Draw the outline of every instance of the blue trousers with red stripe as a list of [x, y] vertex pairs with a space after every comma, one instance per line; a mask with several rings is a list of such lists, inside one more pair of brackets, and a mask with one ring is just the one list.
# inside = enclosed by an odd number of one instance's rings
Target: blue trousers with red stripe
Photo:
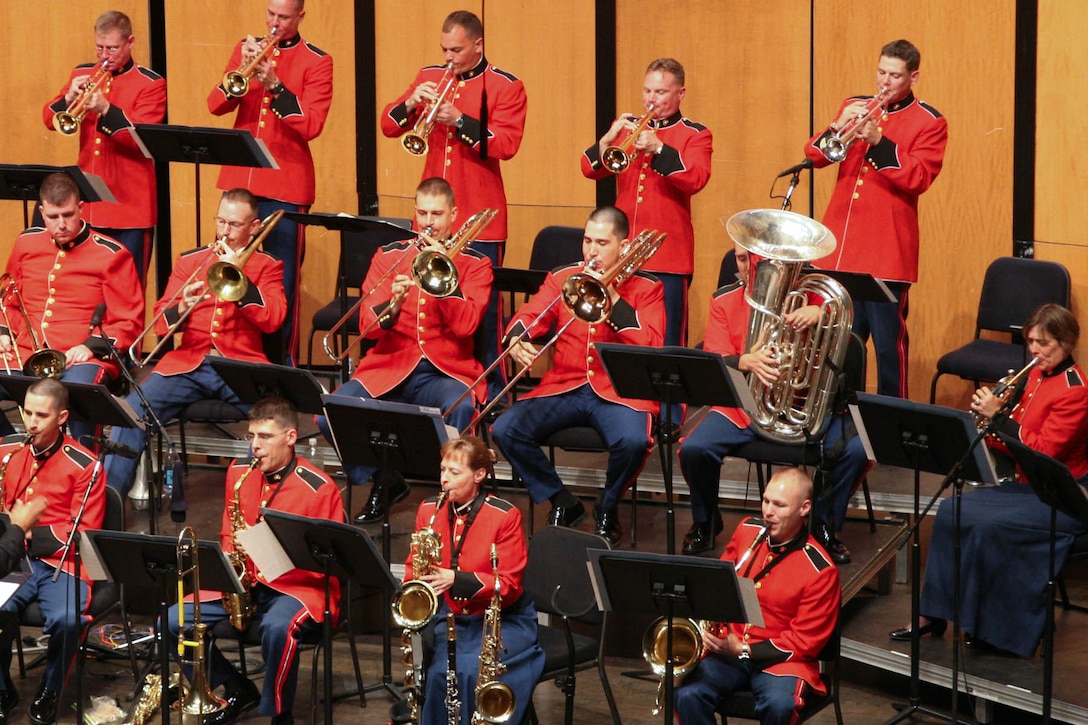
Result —
[[853, 331], [865, 342], [872, 336], [874, 349], [876, 354], [879, 394], [903, 398], [908, 398], [908, 363], [909, 341], [907, 326], [909, 284], [887, 282], [887, 286], [897, 298], [897, 302], [874, 302], [854, 301]]
[[[37, 601], [45, 621], [43, 631], [50, 636], [46, 654], [46, 667], [43, 684], [46, 689], [59, 691], [78, 650], [82, 626], [87, 620], [82, 614], [86, 614], [89, 603], [89, 586], [80, 580], [79, 607], [78, 613], [75, 606], [74, 577], [63, 573], [53, 582], [55, 568], [35, 558], [31, 563], [30, 578], [20, 586], [2, 608], [4, 612], [22, 613], [32, 602]], [[8, 647], [0, 650], [0, 671], [7, 674], [11, 665], [12, 649]], [[4, 682], [9, 678], [0, 676], [0, 690], [4, 689]]]
[[[278, 592], [266, 586], [258, 585], [251, 592], [260, 620], [253, 625], [259, 628], [262, 656], [266, 666], [259, 710], [260, 715], [271, 716], [291, 712], [297, 685], [299, 645], [301, 640], [314, 643], [320, 635], [321, 624], [311, 619], [301, 602], [293, 597]], [[213, 643], [207, 650], [207, 675], [210, 687], [215, 688], [241, 676]], [[201, 616], [210, 631], [214, 625], [230, 616], [219, 600], [201, 601]], [[176, 653], [179, 627], [177, 603], [169, 609], [167, 645], [172, 653]], [[185, 607], [185, 621], [187, 628], [193, 621], [193, 605], [189, 602]]]
[[711, 655], [702, 659], [694, 670], [673, 693], [675, 713], [681, 725], [717, 725], [715, 714], [722, 699], [734, 692], [748, 690], [754, 692], [761, 725], [789, 725], [796, 722], [797, 712], [803, 705], [806, 683], [797, 677], [771, 675], [757, 668], [748, 661]]

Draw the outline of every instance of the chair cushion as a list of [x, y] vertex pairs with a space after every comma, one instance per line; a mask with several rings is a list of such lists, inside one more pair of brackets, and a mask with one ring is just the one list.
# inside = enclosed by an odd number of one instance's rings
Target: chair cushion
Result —
[[968, 380], [995, 381], [1008, 374], [1010, 370], [1016, 371], [1022, 368], [1026, 362], [1026, 350], [1023, 345], [978, 339], [940, 357], [937, 364], [938, 374], [954, 374]]
[[184, 423], [191, 420], [213, 422], [230, 422], [246, 420], [246, 415], [241, 409], [230, 403], [221, 400], [205, 399], [192, 404], [183, 409], [177, 418]]
[[767, 463], [789, 465], [800, 465], [811, 466], [819, 464], [821, 459], [820, 447], [816, 444], [790, 444], [761, 440], [757, 440], [739, 447], [734, 453], [734, 457], [742, 458], [755, 463]]
[[[565, 670], [568, 665], [568, 652], [566, 639], [562, 627], [540, 626], [538, 630], [538, 641], [546, 656], [544, 666], [544, 673], [548, 673]], [[575, 665], [595, 661], [598, 653], [598, 642], [592, 638], [581, 634], [573, 633], [572, 637], [574, 646], [574, 660]]]
[[595, 428], [587, 426], [577, 426], [560, 430], [545, 439], [541, 445], [549, 447], [556, 447], [567, 451], [590, 452], [607, 451], [607, 446]]

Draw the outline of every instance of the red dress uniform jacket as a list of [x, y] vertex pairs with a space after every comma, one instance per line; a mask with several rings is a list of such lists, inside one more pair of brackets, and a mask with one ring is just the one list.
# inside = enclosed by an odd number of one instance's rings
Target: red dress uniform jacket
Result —
[[[297, 456], [285, 470], [266, 476], [255, 468], [243, 483], [240, 493], [242, 514], [248, 526], [257, 524], [261, 507], [315, 519], [325, 519], [338, 522], [344, 522], [344, 510], [339, 488], [326, 474], [305, 459]], [[256, 567], [253, 560], [248, 559], [248, 570], [261, 583], [279, 592], [293, 597], [302, 603], [311, 619], [317, 622], [323, 621], [324, 601], [324, 579], [320, 573], [294, 569], [271, 581], [266, 580]], [[235, 460], [227, 472], [225, 493], [226, 501], [220, 534], [222, 549], [228, 553], [234, 550], [230, 516], [234, 495], [233, 488], [239, 477], [248, 470], [249, 460]], [[338, 580], [334, 577], [330, 583], [330, 610], [334, 621], [338, 618], [340, 589]]]
[[[919, 233], [917, 210], [918, 197], [929, 188], [941, 170], [947, 139], [947, 122], [936, 109], [908, 94], [905, 98], [891, 104], [880, 122], [883, 138], [875, 147], [859, 141], [852, 145], [845, 160], [839, 164], [837, 182], [822, 222], [835, 234], [838, 244], [833, 254], [813, 263], [820, 268], [868, 273], [880, 279], [903, 282], [916, 282], [918, 277]], [[819, 139], [832, 133], [829, 129], [812, 138], [804, 151], [818, 169], [830, 163], [818, 149]], [[853, 97], [843, 102], [838, 114], [846, 106], [862, 97]]]
[[[530, 337], [543, 336], [554, 322], [557, 330], [571, 320], [575, 320], [555, 342], [552, 366], [536, 388], [522, 397], [527, 398], [555, 395], [573, 390], [588, 382], [599, 397], [638, 410], [656, 414], [660, 407], [658, 402], [621, 398], [617, 395], [595, 349], [595, 343], [602, 342], [654, 346], [663, 345], [665, 322], [663, 284], [652, 276], [640, 273], [631, 277], [619, 287], [620, 301], [614, 306], [608, 322], [587, 324], [574, 317], [564, 303], [554, 304], [546, 315], [530, 330]], [[506, 335], [508, 340], [519, 334], [536, 319], [549, 303], [561, 295], [562, 285], [568, 277], [583, 270], [583, 265], [578, 263], [550, 272], [537, 294], [520, 308], [508, 327]]]
[[[131, 59], [124, 67], [113, 72], [103, 91], [111, 106], [103, 117], [88, 112], [80, 126], [78, 166], [82, 171], [100, 176], [116, 198], [117, 203], [101, 202], [86, 204], [83, 217], [94, 227], [116, 229], [151, 228], [157, 221], [157, 190], [153, 161], [143, 154], [132, 133], [134, 124], [156, 124], [164, 122], [166, 108], [166, 80], [150, 69], [137, 65]], [[43, 121], [48, 129], [54, 130], [53, 119], [55, 112], [66, 110], [65, 94], [75, 77], [96, 74], [100, 64], [85, 64], [76, 67], [59, 93], [43, 109]]]
[[[496, 496], [481, 494], [485, 497], [480, 506], [479, 512], [469, 526], [460, 553], [454, 585], [443, 595], [452, 612], [458, 615], [482, 615], [492, 599], [495, 583], [490, 557], [491, 544], [496, 544], [499, 567], [500, 594], [504, 607], [513, 603], [523, 594], [522, 575], [527, 563], [527, 551], [520, 510], [510, 502]], [[457, 545], [468, 521], [468, 516], [456, 516], [451, 524], [446, 504], [437, 516], [433, 527], [442, 540], [440, 568], [450, 568], [453, 547]], [[418, 531], [430, 521], [437, 499], [433, 497], [422, 502], [417, 511], [414, 530]], [[414, 578], [410, 552], [406, 563], [405, 582]]]
[[[223, 166], [217, 184], [222, 191], [238, 187], [246, 188], [257, 196], [305, 206], [314, 203], [316, 192], [314, 164], [308, 143], [321, 133], [331, 104], [333, 88], [333, 60], [331, 56], [297, 36], [283, 42], [272, 52], [276, 74], [287, 89], [274, 99], [258, 81], [251, 80], [247, 94], [240, 98], [228, 98], [221, 84], [211, 91], [207, 101], [210, 112], [217, 117], [237, 110], [233, 127], [250, 131], [255, 138], [263, 140], [280, 169], [264, 169]], [[241, 52], [243, 41], [238, 42], [223, 72], [237, 70], [242, 65]]]
[[[88, 326], [98, 304], [104, 302], [107, 307], [101, 328], [119, 350], [127, 348], [141, 331], [143, 316], [143, 292], [131, 254], [114, 239], [96, 233], [84, 222], [82, 231], [61, 249], [57, 247], [48, 232], [41, 228], [29, 228], [16, 241], [5, 270], [12, 275], [19, 287], [28, 316], [42, 345], [64, 352], [80, 343], [89, 347], [95, 356], [92, 361], [102, 367], [109, 376], [116, 377], [118, 370], [97, 330], [88, 335]], [[16, 300], [9, 300], [10, 308], [8, 316], [24, 363], [32, 352], [31, 340]]]
[[[243, 269], [250, 283], [244, 297], [236, 302], [223, 302], [214, 296], [199, 303], [183, 324], [181, 343], [176, 349], [165, 354], [154, 371], [166, 376], [190, 372], [197, 368], [213, 349], [223, 356], [236, 360], [269, 364], [263, 350], [262, 333], [270, 333], [280, 329], [286, 314], [286, 302], [282, 279], [282, 262], [259, 250], [251, 256]], [[202, 247], [182, 254], [178, 258], [162, 298], [156, 303], [155, 314], [159, 313], [181, 288], [192, 273], [212, 254], [211, 247]], [[156, 323], [155, 332], [160, 336], [179, 319], [178, 305], [174, 303]]]
[[[617, 175], [617, 193], [616, 206], [627, 214], [632, 232], [654, 229], [668, 234], [661, 248], [644, 267], [645, 271], [691, 275], [694, 269], [694, 233], [691, 217], [691, 197], [705, 187], [711, 175], [712, 133], [705, 127], [677, 113], [669, 118], [651, 122], [664, 146], [660, 154], [635, 153], [627, 170]], [[597, 180], [607, 178], [612, 174], [601, 163], [598, 144], [594, 143], [581, 157], [581, 167], [584, 177]]]
[[[785, 547], [770, 547], [766, 540], [755, 550], [744, 570], [737, 574], [754, 578], [777, 557], [782, 559], [757, 585], [757, 595], [764, 618], [764, 628], [736, 622], [728, 625], [731, 632], [751, 647], [751, 662], [769, 674], [798, 677], [820, 694], [826, 692], [819, 675], [818, 654], [831, 637], [838, 619], [841, 595], [839, 572], [813, 537], [806, 535], [806, 543], [782, 557]], [[763, 525], [761, 519], [747, 518], [737, 527], [721, 559], [736, 562], [756, 538]]]
[[[466, 249], [452, 258], [459, 275], [458, 291], [445, 298], [430, 297], [414, 285], [405, 298], [397, 316], [391, 320], [386, 313], [391, 294], [393, 273], [384, 282], [378, 283], [400, 259], [399, 271], [408, 273], [415, 255], [412, 243], [404, 240], [384, 246], [374, 255], [360, 294], [376, 289], [360, 309], [362, 330], [381, 318], [382, 323], [374, 326], [368, 337], [377, 340], [376, 346], [362, 357], [353, 378], [361, 382], [371, 395], [380, 397], [404, 381], [424, 357], [447, 375], [470, 386], [484, 370], [474, 356], [473, 337], [488, 302], [493, 278], [490, 260], [472, 249]], [[486, 400], [486, 382], [480, 382], [475, 391], [477, 401]]]
[[[461, 215], [465, 219], [485, 208], [496, 208], [499, 214], [480, 234], [480, 241], [503, 241], [507, 239], [507, 204], [499, 162], [512, 158], [519, 149], [525, 125], [527, 102], [523, 84], [518, 78], [487, 63], [485, 58], [475, 67], [459, 77], [452, 104], [465, 115], [462, 128], [437, 124], [428, 138], [429, 147], [421, 179], [437, 176], [446, 179], [453, 188]], [[404, 103], [418, 85], [425, 81], [440, 82], [445, 66], [430, 66], [420, 70], [410, 87], [382, 111], [381, 124], [382, 133], [388, 137], [399, 137], [413, 128], [423, 110], [422, 105], [409, 115]], [[481, 101], [485, 88], [487, 99], [487, 126], [486, 159], [481, 159]]]
[[[44, 496], [48, 502], [46, 510], [33, 530], [29, 553], [55, 568], [59, 566], [64, 553], [64, 548], [82, 504], [84, 493], [92, 483], [95, 460], [93, 455], [69, 436], [60, 436], [48, 450], [34, 457], [30, 446], [21, 447], [24, 435], [9, 435], [0, 442], [0, 462], [10, 457], [3, 485], [3, 502], [7, 511], [18, 501]], [[104, 476], [91, 487], [79, 531], [101, 529], [104, 521], [106, 487]], [[64, 562], [64, 573], [74, 575], [74, 559], [69, 555]], [[81, 567], [81, 579], [89, 584], [91, 580], [85, 567]]]
[[[1083, 371], [1070, 357], [1050, 373], [1044, 373], [1037, 368], [1030, 370], [1023, 394], [1009, 419], [998, 428], [1020, 439], [1024, 444], [1065, 464], [1076, 479], [1088, 474], [1088, 382]], [[988, 438], [987, 443], [1000, 451], [1005, 447], [996, 439]]]
[[[748, 325], [751, 309], [745, 299], [745, 286], [739, 280], [733, 284], [722, 287], [713, 294], [710, 305], [706, 332], [704, 340], [704, 349], [727, 357], [738, 356], [746, 353]], [[714, 406], [712, 410], [719, 412], [739, 428], [747, 428], [751, 421], [742, 408], [729, 408], [722, 406]]]

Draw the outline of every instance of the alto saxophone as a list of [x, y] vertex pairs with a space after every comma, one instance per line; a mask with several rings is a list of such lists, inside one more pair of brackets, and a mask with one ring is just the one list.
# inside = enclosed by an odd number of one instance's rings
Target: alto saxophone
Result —
[[510, 686], [496, 679], [507, 671], [506, 665], [500, 662], [499, 653], [503, 648], [501, 636], [501, 585], [498, 574], [498, 559], [496, 545], [491, 545], [491, 560], [494, 578], [494, 591], [493, 596], [484, 616], [483, 632], [475, 693], [475, 709], [471, 719], [472, 725], [479, 725], [483, 723], [500, 724], [508, 721], [516, 709], [516, 697]]
[[6, 493], [4, 485], [6, 474], [10, 461], [14, 455], [27, 446], [33, 438], [35, 434], [26, 434], [23, 440], [13, 450], [6, 454], [0, 463], [0, 513], [6, 512]]
[[243, 594], [229, 593], [223, 594], [223, 605], [229, 614], [229, 621], [237, 630], [243, 632], [247, 630], [255, 608], [252, 602], [250, 591], [254, 583], [248, 569], [249, 557], [238, 549], [237, 534], [248, 527], [241, 507], [241, 488], [248, 476], [259, 465], [259, 459], [255, 457], [250, 460], [247, 470], [238, 478], [233, 487], [231, 507], [229, 511], [233, 549], [229, 554], [229, 558], [245, 590]]

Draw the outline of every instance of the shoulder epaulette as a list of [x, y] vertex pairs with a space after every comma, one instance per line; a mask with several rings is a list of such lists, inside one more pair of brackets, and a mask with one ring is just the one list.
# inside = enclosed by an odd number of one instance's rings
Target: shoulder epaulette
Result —
[[707, 130], [707, 127], [703, 124], [694, 121], [685, 117], [682, 119], [682, 123], [687, 126], [699, 132]]
[[67, 457], [83, 469], [94, 462], [95, 458], [86, 452], [69, 444], [66, 444], [61, 448]]
[[400, 240], [398, 241], [394, 241], [382, 246], [380, 250], [384, 252], [398, 251], [406, 249], [411, 245], [411, 240]]
[[305, 42], [306, 47], [312, 52], [320, 56], [324, 56], [328, 54], [316, 46], [309, 42]]
[[1066, 382], [1068, 386], [1072, 387], [1081, 386], [1085, 384], [1081, 376], [1075, 367], [1071, 367], [1065, 371]]
[[76, 69], [86, 69], [95, 68], [99, 64], [96, 62], [90, 62], [86, 63], [83, 63], [76, 66]]
[[821, 571], [834, 565], [821, 551], [821, 550], [810, 542], [803, 546], [802, 551], [807, 557], [817, 571]]
[[712, 298], [717, 298], [721, 296], [735, 291], [739, 288], [743, 287], [743, 283], [739, 278], [732, 283], [722, 286], [712, 294]]
[[20, 443], [26, 438], [25, 434], [12, 433], [5, 436], [0, 440], [0, 445], [7, 445], [15, 443]]
[[460, 254], [473, 257], [479, 259], [490, 259], [476, 249], [469, 247], [467, 247], [461, 250]]
[[102, 236], [98, 234], [92, 233], [91, 237], [94, 242], [99, 245], [105, 247], [113, 252], [118, 252], [125, 248], [114, 240]]
[[304, 482], [315, 492], [319, 490], [321, 486], [326, 483], [326, 479], [319, 473], [306, 468], [302, 466], [296, 466], [295, 472], [303, 482]]
[[179, 257], [184, 257], [192, 255], [198, 253], [207, 251], [207, 247], [197, 247], [180, 253]]
[[446, 66], [444, 65], [432, 65], [428, 66], [424, 66], [423, 70], [445, 70]]
[[20, 236], [39, 233], [45, 231], [44, 227], [30, 227], [21, 232]]
[[153, 81], [157, 81], [163, 78], [163, 76], [151, 69], [138, 65], [137, 70], [140, 74]]
[[652, 273], [641, 270], [634, 275], [636, 276], [645, 279], [653, 283], [657, 283], [660, 282], [659, 278]]
[[513, 504], [505, 499], [492, 495], [488, 495], [485, 499], [485, 504], [501, 511], [505, 513], [514, 508]]
[[919, 101], [919, 105], [928, 112], [936, 118], [942, 117], [942, 115], [939, 111], [929, 104], [923, 101]]
[[559, 265], [550, 271], [554, 275], [573, 267], [583, 267], [583, 262], [579, 261], [577, 262], [573, 262]]
[[491, 66], [491, 70], [496, 74], [501, 76], [512, 82], [517, 82], [519, 79], [511, 73], [504, 71], [494, 66]]

